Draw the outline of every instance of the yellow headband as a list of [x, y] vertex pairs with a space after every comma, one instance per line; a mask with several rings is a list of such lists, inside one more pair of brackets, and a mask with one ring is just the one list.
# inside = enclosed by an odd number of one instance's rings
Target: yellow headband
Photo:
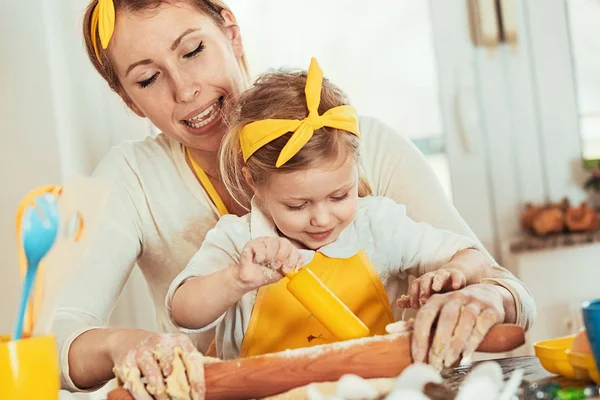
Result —
[[115, 21], [115, 10], [113, 0], [99, 0], [92, 14], [91, 21], [91, 39], [94, 50], [99, 63], [102, 64], [96, 38], [96, 32], [97, 30], [103, 50], [107, 48], [114, 31]]
[[323, 77], [323, 73], [314, 57], [312, 58], [307, 77], [305, 92], [309, 114], [302, 120], [269, 119], [253, 122], [245, 126], [240, 133], [240, 142], [244, 161], [247, 161], [252, 154], [265, 145], [289, 132], [295, 132], [282, 150], [276, 163], [276, 167], [279, 168], [296, 155], [311, 138], [315, 131], [323, 127], [328, 127], [347, 131], [359, 137], [358, 120], [354, 107], [347, 105], [339, 106], [328, 110], [322, 115], [318, 115]]

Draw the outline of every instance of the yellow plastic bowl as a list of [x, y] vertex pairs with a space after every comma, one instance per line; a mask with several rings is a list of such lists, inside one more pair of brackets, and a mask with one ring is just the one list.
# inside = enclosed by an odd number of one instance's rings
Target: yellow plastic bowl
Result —
[[11, 342], [9, 336], [0, 336], [0, 399], [59, 400], [60, 381], [57, 348], [55, 336], [50, 335], [46, 336], [34, 337]]
[[590, 379], [597, 383], [600, 383], [600, 375], [593, 355], [589, 354], [579, 353], [568, 350], [566, 351], [569, 361], [574, 368], [574, 372], [577, 379]]
[[575, 338], [575, 335], [547, 340], [541, 341], [534, 344], [535, 353], [541, 364], [548, 372], [564, 376], [568, 378], [576, 378], [574, 368], [571, 364], [566, 351], [571, 348]]

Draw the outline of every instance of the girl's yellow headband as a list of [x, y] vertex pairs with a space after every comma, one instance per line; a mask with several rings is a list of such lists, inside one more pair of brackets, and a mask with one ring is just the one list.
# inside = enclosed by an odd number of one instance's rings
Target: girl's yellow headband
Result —
[[91, 19], [91, 39], [94, 50], [99, 63], [102, 64], [98, 47], [96, 31], [97, 31], [103, 49], [107, 48], [114, 31], [115, 21], [115, 10], [113, 0], [99, 0], [93, 11]]
[[276, 163], [277, 168], [282, 166], [301, 150], [304, 145], [312, 138], [314, 131], [324, 127], [328, 127], [347, 131], [359, 137], [358, 119], [354, 107], [347, 105], [331, 108], [322, 115], [318, 115], [323, 77], [323, 73], [314, 57], [312, 58], [307, 77], [305, 92], [309, 114], [302, 120], [269, 119], [253, 122], [245, 126], [240, 133], [240, 141], [244, 161], [246, 162], [251, 155], [263, 146], [267, 144], [289, 132], [295, 132], [282, 150]]

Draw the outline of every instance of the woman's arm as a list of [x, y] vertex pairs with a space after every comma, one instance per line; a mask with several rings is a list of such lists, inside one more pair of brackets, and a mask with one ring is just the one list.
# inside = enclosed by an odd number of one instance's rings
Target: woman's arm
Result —
[[[87, 389], [101, 385], [113, 377], [112, 371], [114, 359], [131, 348], [131, 344], [147, 333], [142, 334], [138, 331], [123, 331], [103, 329], [115, 303], [121, 293], [141, 250], [140, 234], [138, 214], [132, 210], [136, 194], [128, 183], [136, 180], [127, 178], [132, 174], [121, 152], [115, 149], [108, 153], [93, 175], [95, 178], [108, 182], [111, 190], [98, 225], [98, 229], [93, 235], [89, 251], [74, 278], [68, 285], [61, 299], [53, 325], [53, 330], [56, 335], [60, 354], [62, 387], [70, 390]], [[119, 336], [120, 340], [111, 340], [115, 335]]]
[[118, 329], [96, 328], [87, 331], [78, 336], [71, 344], [68, 353], [68, 361], [70, 380], [80, 389], [91, 389], [99, 386], [114, 378], [113, 367], [119, 360], [124, 358], [128, 351], [134, 348], [145, 339], [154, 335], [150, 332], [132, 329]]
[[[377, 119], [360, 118], [362, 165], [375, 194], [391, 198], [397, 202], [406, 205], [408, 215], [415, 221], [428, 223], [434, 227], [447, 230], [476, 239], [474, 234], [448, 199], [429, 164], [421, 152], [405, 137], [397, 133]], [[492, 262], [493, 278], [485, 279], [481, 282], [504, 287], [503, 294], [510, 293], [512, 300], [507, 302], [506, 316], [516, 316], [516, 322], [527, 330], [531, 325], [535, 317], [535, 306], [531, 295], [522, 283], [507, 270]], [[482, 247], [482, 251], [493, 260]]]

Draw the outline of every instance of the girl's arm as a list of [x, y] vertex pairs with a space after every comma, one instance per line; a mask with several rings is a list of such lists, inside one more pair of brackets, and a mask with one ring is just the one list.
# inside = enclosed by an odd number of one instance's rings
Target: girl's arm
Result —
[[216, 321], [244, 295], [247, 291], [236, 277], [236, 267], [230, 267], [206, 276], [200, 276], [192, 278], [186, 281], [175, 291], [172, 302], [172, 318], [178, 326], [188, 329], [201, 329], [210, 326]]
[[476, 284], [486, 278], [492, 278], [492, 264], [489, 258], [479, 251], [474, 249], [464, 249], [456, 253], [452, 258], [449, 263], [445, 264], [441, 269], [457, 270], [463, 274], [466, 280], [466, 285]]
[[[235, 241], [240, 242], [240, 233], [245, 229], [237, 229], [244, 221], [236, 217], [222, 219], [213, 230], [211, 230], [202, 246], [184, 270], [174, 281], [167, 296], [167, 305], [174, 323], [185, 330], [206, 330], [215, 326], [229, 309], [247, 293], [265, 285], [279, 281], [284, 275], [301, 262], [298, 250], [289, 240], [279, 237], [262, 237], [248, 241], [239, 255], [234, 249], [240, 246], [228, 247], [227, 244]], [[206, 275], [198, 273], [209, 269], [217, 270]], [[249, 229], [246, 223], [246, 232]], [[241, 243], [245, 242], [241, 237]]]

